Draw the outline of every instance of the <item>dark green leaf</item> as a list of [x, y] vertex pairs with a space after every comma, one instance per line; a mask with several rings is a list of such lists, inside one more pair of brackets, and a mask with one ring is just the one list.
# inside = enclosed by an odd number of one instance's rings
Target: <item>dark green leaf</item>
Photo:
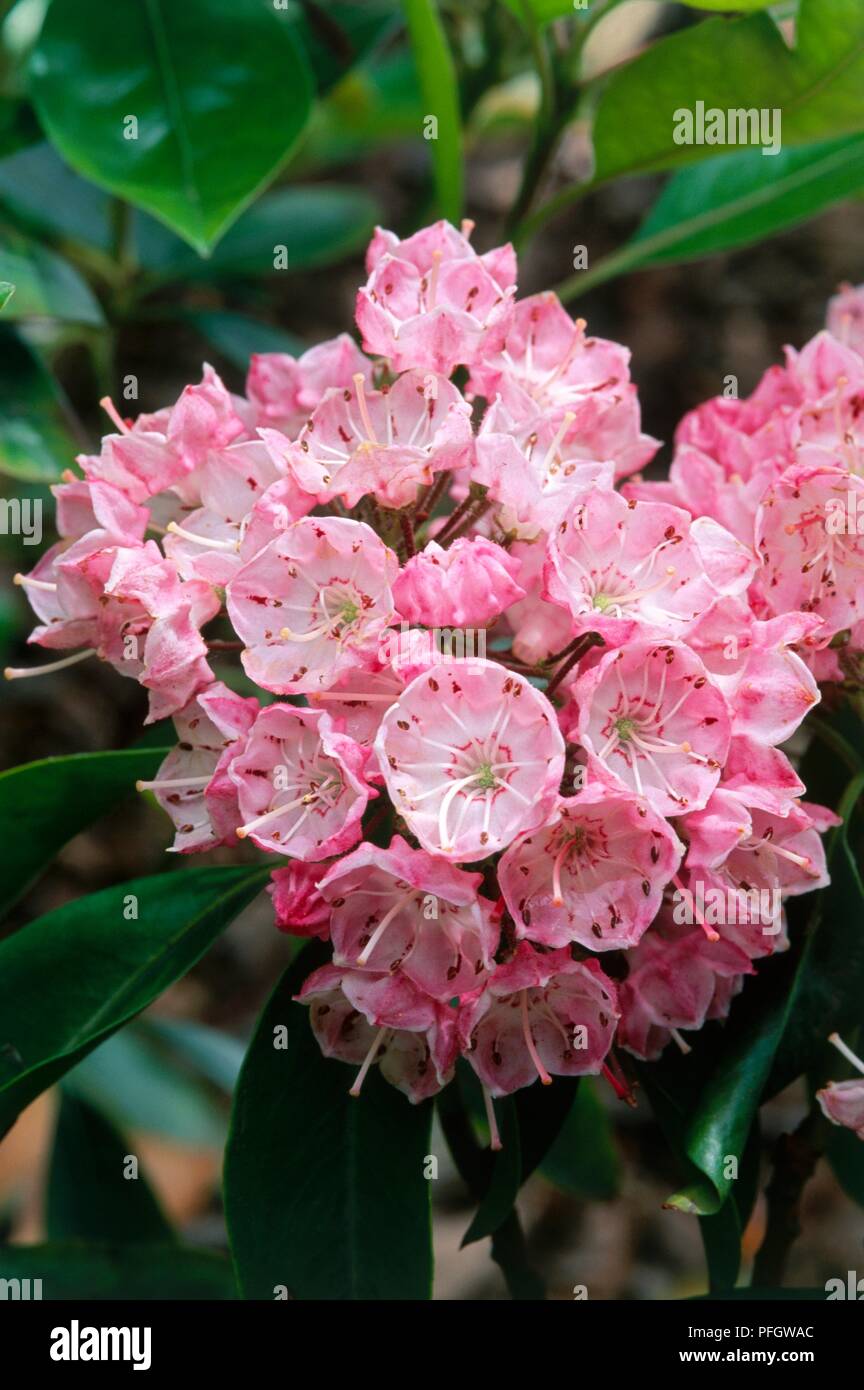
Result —
[[319, 92], [324, 93], [343, 78], [347, 72], [367, 55], [371, 48], [382, 41], [399, 25], [399, 12], [395, 0], [304, 0], [291, 0], [289, 12], [297, 27], [297, 34], [311, 61]]
[[728, 1200], [715, 1215], [699, 1217], [700, 1232], [702, 1236], [709, 1276], [709, 1289], [713, 1294], [733, 1289], [737, 1280], [741, 1262], [741, 1227], [737, 1208], [734, 1202]]
[[244, 868], [195, 868], [132, 881], [77, 900], [51, 912], [0, 943], [0, 1133], [7, 1129], [26, 1105], [191, 968], [238, 913], [252, 901], [263, 885], [269, 870]]
[[[347, 1094], [357, 1070], [322, 1056], [310, 1028], [307, 1008], [291, 1001], [311, 964], [306, 951], [282, 978], [259, 1021], [237, 1086], [225, 1167], [225, 1210], [239, 1284], [245, 1298], [271, 1298], [281, 1285], [296, 1299], [425, 1299], [431, 1295], [430, 1183], [424, 1176], [424, 1161], [429, 1152], [430, 1103], [415, 1107], [372, 1068], [358, 1100]], [[274, 1047], [275, 1029], [287, 1029], [287, 1048]]]
[[0, 1279], [41, 1280], [41, 1297], [46, 1300], [230, 1300], [237, 1297], [231, 1267], [227, 1259], [201, 1251], [168, 1245], [162, 1247], [153, 1245], [119, 1247], [114, 1244], [94, 1245], [81, 1242], [65, 1242], [31, 1246], [0, 1247]]
[[82, 175], [155, 215], [204, 255], [289, 156], [307, 121], [313, 96], [308, 64], [297, 43], [292, 16], [258, 0], [184, 0], [181, 5], [152, 0], [118, 6], [113, 0], [89, 0], [86, 6], [59, 3], [52, 3], [30, 61], [32, 94], [44, 128], [59, 151]]
[[[825, 1046], [825, 1039], [834, 1030], [841, 1032], [862, 1022], [862, 998], [864, 994], [864, 937], [860, 928], [864, 911], [864, 883], [844, 825], [835, 833], [829, 860], [832, 883], [819, 893], [819, 904], [795, 976], [785, 1012], [783, 1031], [769, 1085], [773, 1095], [810, 1067], [815, 1057]], [[852, 784], [861, 793], [862, 780], [859, 776]]]
[[245, 1048], [238, 1039], [217, 1029], [189, 1021], [150, 1019], [142, 1022], [141, 1027], [177, 1057], [187, 1063], [203, 1076], [228, 1094], [232, 1093], [242, 1065]]
[[251, 356], [256, 353], [287, 353], [294, 356], [302, 354], [306, 345], [292, 334], [240, 314], [214, 310], [187, 311], [184, 316], [220, 354], [235, 366], [244, 371], [248, 369]]
[[0, 239], [0, 266], [15, 286], [15, 295], [6, 307], [4, 316], [8, 320], [51, 318], [88, 325], [100, 325], [103, 321], [101, 309], [86, 283], [70, 265], [54, 252], [16, 233], [6, 232]]
[[152, 778], [168, 749], [110, 751], [57, 757], [24, 764], [0, 774], [0, 837], [9, 854], [0, 892], [0, 913], [5, 912], [26, 890], [69, 840], [112, 808], [134, 790], [136, 780]]
[[363, 190], [346, 186], [321, 184], [309, 187], [295, 186], [278, 190], [260, 199], [233, 227], [206, 262], [193, 257], [183, 248], [167, 249], [164, 261], [150, 260], [154, 276], [160, 280], [185, 279], [232, 279], [237, 276], [268, 276], [277, 272], [277, 256], [280, 269], [291, 271], [308, 270], [333, 264], [365, 245], [381, 213], [376, 200]]
[[695, 109], [697, 99], [708, 109], [782, 112], [782, 145], [827, 139], [864, 129], [864, 107], [859, 99], [864, 75], [864, 9], [857, 0], [801, 0], [795, 51], [789, 49], [775, 22], [764, 12], [733, 20], [712, 18], [662, 39], [634, 61], [615, 71], [602, 92], [594, 124], [595, 182], [603, 182], [618, 175], [668, 167], [711, 157], [724, 145], [675, 144], [676, 112]]
[[38, 357], [15, 329], [0, 324], [1, 383], [4, 396], [4, 408], [0, 415], [0, 474], [10, 475], [25, 482], [49, 482], [58, 480], [63, 470], [69, 467], [79, 449], [69, 431], [65, 416], [66, 402], [60, 390]]
[[458, 86], [453, 61], [435, 0], [404, 0], [404, 7], [425, 108], [424, 122], [432, 115], [437, 123], [433, 136], [426, 135], [430, 146], [439, 208], [442, 215], [456, 224], [461, 216], [463, 201], [463, 166], [461, 120]]
[[617, 1195], [620, 1184], [620, 1165], [615, 1143], [613, 1129], [607, 1112], [599, 1100], [591, 1078], [581, 1079], [579, 1088], [563, 1126], [540, 1166], [541, 1173], [558, 1188], [584, 1200], [610, 1200]]
[[768, 237], [808, 218], [864, 187], [864, 137], [856, 136], [783, 150], [776, 159], [765, 160], [757, 150], [717, 158], [673, 175], [637, 233], [626, 246], [581, 275], [573, 276], [562, 289], [565, 301], [616, 275], [656, 265], [699, 258]]
[[4, 308], [11, 298], [15, 290], [15, 285], [5, 281], [0, 281], [0, 311]]
[[173, 1232], [143, 1174], [125, 1176], [131, 1171], [129, 1145], [104, 1117], [87, 1103], [66, 1093], [61, 1100], [49, 1173], [46, 1203], [47, 1234], [50, 1241], [81, 1240], [126, 1245], [140, 1242], [165, 1244], [173, 1239]]
[[471, 1223], [461, 1242], [463, 1247], [493, 1234], [504, 1222], [513, 1210], [522, 1181], [522, 1161], [519, 1128], [513, 1097], [506, 1097], [495, 1102], [497, 1119], [503, 1148], [492, 1156], [488, 1186]]
[[826, 1156], [837, 1179], [846, 1194], [864, 1209], [864, 1144], [852, 1130], [838, 1126], [831, 1126], [826, 1151]]
[[227, 1133], [227, 1117], [204, 1081], [191, 1073], [165, 1045], [157, 1045], [156, 1021], [141, 1019], [117, 1032], [96, 1048], [62, 1080], [64, 1090], [91, 1103], [121, 1129], [155, 1133], [181, 1144], [222, 1149]]

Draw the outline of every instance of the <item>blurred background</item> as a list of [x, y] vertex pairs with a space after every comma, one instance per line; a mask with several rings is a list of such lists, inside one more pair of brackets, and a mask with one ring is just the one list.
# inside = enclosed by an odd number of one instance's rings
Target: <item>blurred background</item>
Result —
[[[314, 57], [315, 89], [301, 136], [283, 169], [204, 258], [172, 229], [76, 170], [61, 152], [43, 70], [35, 104], [32, 72], [48, 0], [0, 4], [0, 279], [17, 284], [0, 322], [0, 483], [4, 496], [42, 500], [45, 547], [53, 541], [51, 482], [81, 452], [95, 452], [107, 425], [97, 401], [110, 394], [125, 415], [171, 403], [207, 360], [239, 394], [252, 351], [293, 351], [351, 329], [365, 246], [376, 222], [405, 234], [436, 215], [440, 193], [423, 125], [430, 108], [417, 48], [399, 6], [387, 3], [294, 6]], [[57, 1131], [60, 1092], [49, 1092], [31, 1107], [0, 1146], [0, 1237], [27, 1243], [44, 1237], [64, 1139], [83, 1105], [107, 1117], [126, 1139], [168, 1215], [190, 1243], [225, 1249], [218, 1185], [231, 1090], [255, 1016], [291, 954], [293, 944], [273, 928], [269, 899], [263, 897], [230, 927], [207, 958], [142, 1018], [96, 1051], [62, 1083], [68, 1122]], [[678, 419], [735, 375], [744, 396], [787, 344], [800, 345], [822, 326], [826, 301], [840, 282], [864, 280], [864, 203], [856, 195], [769, 239], [690, 262], [637, 271], [588, 288], [568, 305], [593, 332], [628, 344], [647, 432], [667, 442], [654, 467], [663, 470]], [[593, 1298], [661, 1299], [705, 1291], [706, 1281], [697, 1221], [661, 1206], [680, 1178], [645, 1102], [631, 1112], [601, 1088], [583, 1096], [599, 1117], [580, 1170], [556, 1186], [554, 1155], [526, 1190], [521, 1204], [531, 1254], [549, 1277], [550, 1296], [568, 1298], [583, 1283]], [[507, 238], [539, 99], [538, 82], [517, 16], [508, 5], [457, 4], [440, 6], [446, 32], [457, 53], [464, 126], [465, 214], [476, 221], [473, 243], [483, 251]], [[56, 754], [132, 746], [141, 739], [146, 702], [140, 689], [104, 665], [89, 663], [44, 679], [3, 684], [0, 741], [2, 768]], [[134, 798], [72, 841], [6, 922], [6, 933], [76, 896], [169, 867], [170, 823], [146, 797]], [[520, 240], [520, 293], [529, 294], [571, 278], [575, 247], [587, 247], [589, 269], [629, 240], [657, 198], [662, 175], [617, 180], [588, 194]], [[804, 1235], [794, 1248], [787, 1282], [810, 1287], [861, 1263], [864, 1218], [821, 1164], [805, 1193]], [[458, 1252], [470, 1206], [439, 1137], [440, 1176], [434, 1190], [437, 1298], [505, 1297], [504, 1283], [483, 1242]], [[583, 72], [613, 69], [654, 37], [694, 23], [692, 9], [632, 0], [595, 28], [585, 44]], [[33, 618], [11, 575], [31, 568], [41, 549], [2, 535], [1, 664], [33, 664], [24, 644]], [[567, 125], [538, 187], [546, 199], [585, 177], [588, 141], [579, 114]], [[803, 1093], [791, 1090], [768, 1106], [763, 1120], [767, 1140], [796, 1124], [806, 1109]], [[743, 1244], [749, 1257], [762, 1240], [764, 1213], [758, 1202]], [[237, 685], [238, 672], [226, 663], [216, 676]], [[154, 744], [170, 740], [158, 728], [143, 735]], [[491, 29], [498, 45], [493, 63], [487, 46]], [[123, 395], [133, 377], [138, 398]]]

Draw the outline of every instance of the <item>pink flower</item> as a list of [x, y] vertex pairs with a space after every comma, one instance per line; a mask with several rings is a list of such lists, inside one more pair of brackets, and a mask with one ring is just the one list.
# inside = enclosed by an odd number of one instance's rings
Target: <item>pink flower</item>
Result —
[[255, 697], [239, 697], [218, 681], [196, 695], [173, 719], [180, 741], [161, 764], [155, 780], [138, 782], [138, 790], [151, 790], [176, 827], [173, 851], [184, 853], [206, 850], [220, 844], [231, 843], [239, 821], [236, 805], [236, 793], [230, 782], [227, 797], [222, 772], [253, 724], [259, 707]]
[[862, 1077], [840, 1082], [830, 1082], [815, 1094], [824, 1114], [832, 1123], [849, 1128], [855, 1132], [858, 1138], [864, 1140], [864, 1063], [840, 1037], [837, 1033], [832, 1033], [828, 1039], [854, 1067]]
[[682, 643], [636, 642], [602, 656], [573, 686], [578, 710], [576, 733], [588, 753], [588, 773], [613, 787], [625, 788], [648, 800], [661, 815], [673, 815], [704, 806], [720, 777], [731, 734], [731, 717], [725, 698], [709, 678], [700, 659]]
[[320, 891], [332, 906], [331, 933], [334, 945], [334, 964], [383, 973], [400, 970], [423, 992], [444, 1002], [479, 986], [492, 968], [500, 930], [493, 918], [493, 903], [477, 894], [483, 876], [466, 872], [421, 850], [412, 850], [401, 837], [395, 836], [387, 850], [365, 843], [330, 868], [320, 882]]
[[491, 401], [499, 394], [511, 415], [522, 418], [555, 416], [556, 429], [565, 412], [573, 413], [572, 432], [578, 439], [582, 458], [615, 461], [617, 477], [625, 476], [650, 461], [659, 443], [641, 432], [637, 393], [629, 378], [629, 352], [618, 343], [586, 336], [584, 320], [573, 321], [554, 294], [550, 292], [517, 301], [501, 352], [487, 351], [473, 368], [468, 389]]
[[611, 1045], [618, 1016], [616, 988], [594, 959], [576, 963], [567, 950], [540, 953], [523, 941], [511, 961], [498, 967], [484, 989], [462, 1007], [459, 1018], [459, 1036], [468, 1060], [492, 1096], [500, 1097], [533, 1083], [539, 1077], [547, 1085], [554, 1074], [571, 1076], [599, 1072]]
[[825, 621], [824, 638], [853, 625], [863, 615], [864, 536], [846, 524], [850, 509], [864, 508], [864, 479], [842, 469], [804, 461], [789, 468], [764, 495], [756, 520], [756, 544], [763, 565], [756, 582], [758, 591], [773, 615], [796, 610], [815, 613]]
[[228, 765], [228, 774], [237, 789], [239, 807], [244, 823], [235, 832], [241, 838], [250, 837], [260, 848], [306, 861], [318, 861], [351, 848], [360, 838], [362, 816], [370, 797], [377, 795], [365, 780], [364, 773], [369, 754], [341, 731], [326, 712], [275, 703], [261, 710], [238, 756]]
[[697, 617], [722, 594], [733, 594], [745, 591], [755, 570], [755, 556], [729, 533], [706, 517], [691, 523], [687, 512], [661, 504], [626, 500], [615, 492], [593, 492], [575, 505], [550, 538], [545, 571], [546, 597], [570, 611], [574, 636], [596, 630], [609, 646], [619, 646], [637, 636], [684, 636]]
[[130, 546], [141, 543], [150, 520], [148, 509], [132, 501], [116, 486], [95, 479], [91, 481], [77, 480], [54, 485], [51, 489], [57, 501], [57, 530], [61, 536], [79, 538], [93, 531], [101, 531], [116, 544]]
[[394, 615], [391, 587], [399, 568], [396, 557], [367, 525], [350, 519], [306, 517], [290, 526], [283, 534], [268, 544], [234, 576], [227, 589], [227, 607], [236, 633], [248, 645], [242, 659], [247, 674], [264, 688], [283, 695], [328, 688], [351, 669], [375, 669], [379, 641]]
[[293, 440], [330, 388], [349, 388], [358, 374], [369, 379], [372, 366], [348, 334], [343, 333], [308, 350], [297, 358], [285, 353], [252, 354], [246, 384], [247, 397], [254, 408], [257, 425], [275, 428]]
[[612, 794], [602, 787], [590, 786], [575, 796], [562, 799], [549, 824], [520, 836], [503, 854], [498, 869], [499, 884], [519, 936], [550, 947], [564, 947], [574, 941], [594, 951], [634, 946], [659, 911], [664, 888], [679, 867], [684, 849], [666, 820], [630, 796]]
[[519, 832], [543, 823], [553, 808], [564, 768], [564, 745], [551, 704], [530, 682], [493, 662], [479, 659], [446, 662], [415, 678], [385, 715], [374, 744], [391, 799], [424, 848], [452, 860], [469, 861], [483, 858], [506, 846]]
[[864, 286], [853, 286], [847, 282], [839, 286], [837, 294], [829, 300], [826, 317], [826, 329], [841, 342], [860, 354], [864, 349]]
[[484, 627], [490, 624], [512, 603], [526, 595], [516, 580], [520, 570], [519, 562], [500, 546], [482, 537], [457, 539], [447, 551], [431, 540], [422, 552], [407, 561], [393, 586], [394, 597], [399, 614], [407, 621], [431, 626], [450, 627], [473, 626]]
[[437, 1093], [452, 1077], [458, 1051], [454, 1010], [432, 999], [416, 987], [402, 972], [380, 975], [325, 965], [308, 976], [297, 999], [310, 1005], [310, 1022], [323, 1054], [360, 1067], [350, 1094], [358, 1096], [370, 1066], [377, 1063], [385, 1080], [395, 1086], [415, 1104]]
[[794, 612], [764, 622], [757, 619], [744, 599], [730, 597], [717, 600], [691, 625], [686, 638], [728, 700], [733, 714], [733, 734], [748, 735], [767, 745], [784, 743], [821, 698], [817, 682], [802, 657], [792, 648], [799, 643], [809, 650], [823, 624], [816, 615]]
[[318, 882], [323, 871], [322, 866], [317, 863], [308, 864], [293, 860], [288, 865], [273, 872], [267, 891], [273, 902], [276, 926], [281, 931], [302, 936], [314, 936], [324, 940], [328, 939], [330, 924], [330, 907], [318, 890]]
[[500, 397], [487, 409], [476, 440], [476, 459], [470, 473], [473, 481], [487, 489], [488, 495], [497, 505], [495, 523], [502, 532], [531, 540], [542, 531], [553, 532], [574, 501], [584, 497], [592, 488], [610, 492], [614, 477], [613, 463], [596, 460], [586, 449], [574, 424], [574, 413], [563, 411], [525, 414], [513, 413]]
[[698, 926], [675, 926], [665, 913], [627, 956], [628, 974], [618, 991], [622, 1018], [617, 1031], [617, 1044], [644, 1060], [656, 1060], [673, 1036], [683, 1051], [690, 1050], [676, 1030], [701, 1028], [709, 1018], [724, 1016], [745, 975], [755, 973], [748, 955], [732, 942], [707, 940]]
[[455, 386], [444, 377], [407, 371], [393, 385], [369, 392], [360, 373], [351, 386], [327, 392], [293, 445], [269, 429], [261, 432], [275, 457], [283, 458], [303, 489], [318, 494], [322, 501], [340, 497], [353, 508], [365, 494], [373, 494], [384, 507], [400, 508], [415, 502], [420, 486], [430, 484], [436, 471], [462, 468], [469, 460], [473, 444], [469, 406]]
[[478, 257], [465, 236], [443, 220], [401, 242], [393, 233], [378, 229], [367, 253], [368, 284], [357, 292], [356, 317], [366, 351], [389, 358], [394, 370], [418, 369], [449, 375], [459, 363], [473, 364], [494, 344], [498, 344], [512, 312], [516, 273], [515, 253], [509, 245]]
[[546, 538], [530, 543], [516, 541], [508, 553], [520, 561], [519, 582], [526, 590], [526, 597], [513, 604], [506, 612], [505, 619], [513, 634], [513, 655], [529, 665], [535, 665], [566, 646], [571, 639], [572, 631], [569, 612], [542, 598], [542, 577], [545, 561]]

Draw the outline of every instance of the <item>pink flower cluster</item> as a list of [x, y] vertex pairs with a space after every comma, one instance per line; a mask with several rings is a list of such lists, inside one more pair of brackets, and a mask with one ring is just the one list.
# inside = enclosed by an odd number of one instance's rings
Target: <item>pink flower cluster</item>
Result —
[[[41, 622], [30, 640], [80, 659], [94, 653], [149, 690], [151, 721], [173, 716], [179, 741], [149, 786], [176, 826], [175, 849], [188, 854], [247, 840], [279, 861], [270, 887], [279, 928], [331, 942], [332, 958], [300, 991], [323, 1052], [358, 1067], [355, 1092], [372, 1064], [416, 1102], [440, 1090], [464, 1055], [493, 1099], [539, 1079], [604, 1071], [620, 1095], [630, 1090], [613, 1044], [644, 1060], [725, 1012], [755, 962], [787, 944], [781, 902], [827, 882], [820, 833], [836, 818], [802, 799], [805, 791], [783, 745], [864, 638], [864, 538], [851, 526], [864, 485], [858, 459], [864, 422], [864, 341], [856, 291], [831, 304], [829, 329], [768, 373], [749, 400], [711, 400], [681, 422], [668, 482], [634, 478], [659, 447], [643, 430], [626, 348], [591, 336], [550, 293], [517, 299], [515, 254], [509, 246], [477, 256], [464, 228], [438, 223], [405, 240], [378, 230], [370, 246], [356, 313], [363, 351], [346, 334], [303, 354], [253, 357], [244, 398], [232, 396], [211, 368], [169, 408], [126, 422], [109, 406], [117, 430], [56, 489], [59, 540], [21, 581]], [[246, 674], [225, 678], [249, 696], [214, 678], [210, 660], [233, 644]]]

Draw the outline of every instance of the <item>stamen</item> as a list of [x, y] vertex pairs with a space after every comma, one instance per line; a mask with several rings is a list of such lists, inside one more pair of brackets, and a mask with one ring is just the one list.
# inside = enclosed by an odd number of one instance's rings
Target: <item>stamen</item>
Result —
[[377, 447], [378, 443], [369, 413], [365, 392], [365, 376], [361, 373], [355, 373], [353, 379], [357, 393], [358, 406], [362, 422], [369, 442]]
[[552, 1078], [545, 1069], [539, 1055], [531, 1032], [528, 1012], [527, 989], [523, 988], [520, 992], [520, 1001], [522, 1020], [522, 1029], [529, 1055], [543, 1085], [552, 1085]]
[[13, 585], [34, 589], [47, 592], [57, 592], [57, 583], [36, 579], [21, 573], [16, 573], [13, 577]]
[[120, 415], [110, 397], [106, 396], [99, 400], [100, 405], [118, 429], [120, 433], [125, 434], [131, 433], [130, 428]]
[[862, 1074], [864, 1074], [864, 1062], [845, 1043], [835, 1031], [829, 1036], [828, 1041]]
[[574, 412], [567, 411], [564, 416], [561, 423], [554, 437], [547, 450], [542, 467], [544, 474], [548, 472], [550, 464], [553, 459], [576, 416]]
[[386, 928], [396, 915], [415, 894], [417, 890], [412, 887], [394, 903], [373, 932], [369, 940], [356, 960], [357, 966], [365, 966], [375, 947], [378, 943]]
[[147, 790], [159, 790], [179, 788], [202, 788], [207, 786], [212, 779], [210, 776], [167, 779], [149, 781], [145, 780], [136, 781], [136, 790], [140, 792]]
[[386, 1025], [380, 1028], [376, 1034], [355, 1080], [348, 1094], [355, 1098], [359, 1097], [361, 1088], [369, 1069], [376, 1057], [382, 1038], [388, 1031], [388, 1026]]
[[[720, 935], [707, 924], [701, 911], [696, 904], [695, 895], [690, 893], [694, 915], [698, 924], [705, 933], [709, 941], [715, 942], [720, 940]], [[672, 876], [672, 881], [678, 889], [682, 896], [686, 895], [688, 891], [684, 887], [678, 874]]]
[[676, 1028], [670, 1029], [670, 1035], [678, 1047], [682, 1054], [687, 1055], [691, 1053], [692, 1049]]
[[88, 649], [55, 662], [32, 668], [17, 668], [7, 667], [4, 671], [4, 676], [6, 680], [24, 679], [52, 673], [73, 665], [95, 654], [94, 649]]
[[200, 546], [219, 550], [237, 552], [239, 548], [239, 541], [231, 540], [222, 540], [203, 536], [187, 530], [180, 526], [174, 521], [170, 521], [166, 528], [167, 532], [178, 535], [184, 539]]
[[490, 1092], [484, 1082], [482, 1088], [486, 1117], [490, 1132], [490, 1147], [493, 1152], [500, 1152], [503, 1147], [495, 1116], [493, 1099]]

